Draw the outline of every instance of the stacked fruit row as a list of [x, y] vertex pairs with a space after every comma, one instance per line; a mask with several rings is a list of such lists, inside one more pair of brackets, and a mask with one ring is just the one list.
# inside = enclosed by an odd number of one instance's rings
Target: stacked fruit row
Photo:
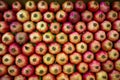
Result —
[[39, 80], [40, 77], [43, 80], [120, 80], [120, 2], [116, 1], [111, 4], [108, 2], [102, 2], [98, 3], [98, 2], [93, 0], [88, 2], [86, 5], [83, 0], [79, 0], [74, 3], [70, 1], [66, 1], [61, 5], [57, 2], [51, 2], [49, 6], [46, 1], [40, 0], [37, 4], [33, 1], [26, 1], [24, 8], [19, 1], [13, 1], [12, 6], [8, 6], [8, 4], [1, 0], [0, 1], [0, 80]]

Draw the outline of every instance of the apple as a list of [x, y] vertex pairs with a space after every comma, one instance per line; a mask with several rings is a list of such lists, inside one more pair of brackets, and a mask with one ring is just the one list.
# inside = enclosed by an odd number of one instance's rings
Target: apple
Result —
[[88, 9], [88, 10], [92, 12], [96, 12], [99, 8], [99, 3], [97, 1], [93, 0], [92, 0], [87, 3]]
[[49, 72], [54, 75], [57, 75], [61, 73], [62, 71], [62, 66], [58, 64], [53, 64], [49, 66]]
[[0, 33], [5, 33], [9, 31], [9, 27], [8, 23], [4, 21], [0, 21]]
[[113, 70], [113, 71], [109, 73], [109, 79], [112, 80], [119, 80], [120, 78], [120, 72], [116, 70]]
[[120, 51], [120, 45], [119, 47], [120, 43], [120, 40], [117, 40], [114, 45], [115, 49], [118, 49], [116, 50]]
[[26, 43], [28, 41], [28, 37], [27, 33], [23, 32], [19, 32], [15, 35], [15, 39], [17, 43], [21, 45], [22, 44]]
[[35, 30], [35, 26], [33, 22], [31, 21], [25, 21], [27, 22], [23, 23], [23, 31], [27, 33], [30, 33], [34, 31]]
[[42, 77], [42, 80], [55, 80], [55, 79], [54, 75], [53, 75], [49, 73], [45, 75]]
[[105, 51], [110, 51], [112, 49], [113, 45], [112, 41], [111, 41], [107, 39], [103, 41], [101, 45], [102, 49]]
[[83, 33], [82, 36], [82, 41], [86, 43], [91, 43], [93, 41], [94, 37], [92, 32], [87, 31]]
[[102, 70], [96, 73], [96, 80], [108, 80], [108, 77], [107, 72], [106, 72]]
[[103, 12], [99, 10], [100, 11], [95, 12], [94, 16], [94, 20], [100, 23], [104, 21], [106, 17], [107, 16], [103, 13], [105, 12]]
[[43, 76], [47, 73], [48, 69], [46, 65], [42, 64], [39, 64], [35, 69], [35, 74], [39, 76]]
[[101, 63], [96, 60], [93, 60], [89, 65], [90, 72], [94, 72], [95, 73], [100, 71], [101, 69]]
[[118, 19], [120, 19], [120, 12], [118, 12]]
[[52, 3], [51, 1], [49, 8], [51, 12], [58, 12], [56, 11], [60, 10], [60, 4], [58, 2], [54, 1]]
[[110, 2], [108, 1], [104, 1], [100, 2], [100, 10], [105, 13], [107, 13], [110, 9]]
[[31, 42], [36, 44], [42, 41], [42, 34], [38, 32], [33, 32], [29, 34], [30, 43]]
[[39, 77], [36, 75], [31, 75], [33, 76], [29, 76], [28, 79], [29, 80], [39, 80]]
[[56, 37], [56, 42], [61, 43], [59, 44], [64, 44], [68, 41], [68, 37], [67, 34], [66, 34], [62, 32], [61, 32], [57, 34]]
[[89, 45], [89, 50], [94, 53], [98, 52], [100, 50], [101, 46], [100, 42], [96, 40], [93, 40]]
[[20, 75], [14, 77], [14, 80], [27, 80], [26, 77], [20, 74]]
[[17, 19], [18, 21], [23, 23], [27, 21], [29, 21], [30, 17], [29, 12], [26, 10], [22, 9], [20, 10], [16, 13]]
[[58, 34], [59, 33], [61, 28], [60, 23], [56, 22], [52, 22], [52, 24], [51, 22], [49, 28], [51, 33], [56, 34]]
[[113, 22], [113, 29], [117, 31], [118, 32], [120, 32], [120, 20], [117, 20]]
[[36, 26], [36, 30], [40, 32], [40, 33], [44, 33], [48, 31], [48, 26], [46, 22], [42, 21], [41, 21], [37, 23]]
[[84, 74], [83, 77], [84, 80], [95, 80], [95, 76], [92, 72], [88, 72]]
[[108, 55], [110, 60], [117, 60], [119, 58], [119, 54], [118, 50], [114, 49], [110, 49], [112, 50], [108, 51]]
[[0, 12], [3, 12], [7, 10], [8, 8], [8, 4], [2, 0], [0, 2], [1, 6], [0, 4]]
[[50, 65], [54, 63], [55, 59], [54, 55], [49, 53], [46, 53], [43, 57], [43, 61], [46, 65]]
[[113, 70], [114, 69], [114, 65], [112, 61], [110, 60], [105, 61], [107, 62], [102, 63], [103, 68], [102, 66], [102, 68], [104, 71], [109, 72]]
[[67, 18], [67, 13], [65, 11], [61, 10], [59, 10], [58, 12], [57, 10], [56, 16], [56, 20], [61, 23], [66, 22]]
[[78, 73], [83, 73], [83, 74], [87, 72], [88, 70], [88, 64], [84, 62], [80, 62], [77, 66], [76, 69], [80, 72]]
[[53, 42], [55, 37], [54, 36], [51, 32], [47, 32], [43, 34], [43, 40], [45, 43], [49, 43]]
[[61, 52], [57, 54], [56, 57], [56, 62], [61, 65], [65, 65], [68, 61], [68, 55], [63, 52]]
[[68, 75], [62, 72], [61, 74], [60, 72], [60, 74], [56, 76], [56, 80], [69, 80], [69, 79]]
[[0, 43], [0, 56], [2, 56], [6, 54], [7, 52], [7, 47], [8, 49], [7, 45], [3, 44], [5, 43]]
[[110, 31], [112, 27], [112, 25], [110, 21], [106, 20], [104, 21], [100, 24], [101, 30], [105, 31], [106, 32]]
[[42, 64], [42, 56], [41, 56], [37, 54], [33, 54], [29, 57], [29, 61], [31, 65], [36, 66], [40, 64], [41, 62]]
[[35, 11], [31, 13], [31, 21], [36, 22], [38, 22], [42, 20], [42, 15], [39, 11]]
[[81, 54], [85, 53], [87, 50], [87, 44], [83, 42], [79, 42], [81, 43], [76, 44], [76, 51]]
[[23, 26], [20, 22], [16, 21], [15, 21], [11, 23], [10, 26], [10, 31], [14, 33], [17, 33], [22, 31], [23, 27]]
[[63, 72], [68, 75], [69, 75], [73, 73], [74, 73], [74, 65], [70, 63], [66, 63], [68, 64], [63, 65]]
[[15, 12], [19, 12], [17, 11], [21, 10], [22, 6], [20, 2], [18, 1], [14, 1], [12, 4], [12, 10]]
[[15, 65], [12, 65], [8, 67], [8, 74], [11, 76], [15, 76], [19, 75], [20, 71], [19, 67]]
[[42, 13], [44, 13], [44, 12], [48, 11], [48, 5], [46, 1], [42, 0], [38, 2], [37, 5], [38, 10]]
[[13, 80], [13, 79], [10, 75], [6, 74], [0, 78], [0, 80]]
[[28, 63], [28, 57], [23, 54], [20, 54], [16, 56], [15, 60], [15, 64], [20, 68], [21, 68], [25, 67]]
[[67, 33], [65, 34], [70, 34], [73, 30], [73, 25], [69, 22], [65, 22], [64, 24], [63, 22], [62, 28], [62, 32]]
[[79, 33], [84, 33], [85, 32], [87, 27], [86, 26], [85, 22], [80, 21], [76, 23], [74, 29], [75, 27], [75, 31]]
[[114, 66], [115, 64], [115, 69], [118, 71], [120, 71], [120, 59], [116, 60]]
[[74, 4], [70, 1], [65, 1], [62, 5], [62, 9], [66, 12], [71, 12], [73, 10], [74, 6]]
[[101, 62], [105, 62], [108, 58], [108, 53], [104, 51], [99, 51], [96, 53], [96, 57], [95, 57], [97, 61]]
[[51, 43], [50, 43], [49, 47], [47, 48], [49, 48], [49, 52], [52, 54], [58, 54], [61, 50], [61, 45], [55, 42]]
[[0, 11], [0, 21], [4, 20], [3, 19], [3, 15]]
[[2, 35], [2, 42], [7, 45], [9, 45], [14, 42], [14, 35], [10, 32], [6, 32], [6, 33]]
[[82, 80], [82, 75], [77, 72], [74, 72], [74, 73], [70, 75], [70, 80]]
[[111, 21], [109, 22], [114, 22], [118, 17], [118, 13], [116, 11], [112, 10], [110, 10], [107, 14], [106, 19], [107, 17], [107, 20]]
[[89, 63], [93, 61], [94, 59], [94, 53], [93, 53], [89, 51], [88, 51], [84, 53], [83, 56], [83, 60], [84, 62]]
[[81, 12], [85, 11], [86, 7], [86, 5], [84, 1], [82, 0], [77, 0], [75, 3], [75, 10], [79, 12]]
[[25, 43], [22, 47], [22, 53], [27, 56], [29, 56], [33, 54], [34, 52], [34, 45], [33, 47], [32, 43]]
[[92, 32], [93, 33], [97, 32], [99, 30], [99, 26], [100, 27], [98, 22], [93, 20], [89, 22], [88, 21], [87, 27], [88, 31]]
[[3, 64], [0, 64], [0, 76], [2, 76], [6, 74], [7, 74], [7, 66]]
[[120, 1], [114, 1], [112, 4], [112, 9], [116, 11], [120, 11]]
[[38, 43], [35, 47], [35, 50], [36, 54], [43, 55], [45, 55], [47, 51], [47, 45], [43, 42]]
[[106, 39], [106, 35], [105, 31], [101, 30], [100, 30], [96, 32], [94, 36], [95, 40], [97, 40], [101, 42], [105, 40]]
[[73, 64], [77, 64], [81, 62], [82, 60], [82, 55], [77, 52], [73, 52], [73, 53], [69, 55], [70, 62]]
[[87, 10], [85, 10], [85, 11], [81, 13], [81, 15], [82, 21], [86, 22], [90, 22], [92, 20], [93, 16], [92, 12], [91, 12]]
[[25, 4], [25, 9], [30, 12], [32, 12], [36, 10], [36, 5], [34, 1], [27, 1]]

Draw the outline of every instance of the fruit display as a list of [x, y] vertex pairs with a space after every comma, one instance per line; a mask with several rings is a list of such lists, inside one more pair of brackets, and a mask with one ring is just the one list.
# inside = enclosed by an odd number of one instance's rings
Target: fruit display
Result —
[[43, 0], [39, 0], [37, 3], [33, 0], [27, 0], [24, 5], [16, 0], [10, 5], [6, 2], [4, 0], [0, 0], [0, 80], [120, 80], [120, 1], [115, 1], [112, 3], [105, 1], [98, 2], [95, 0], [91, 0], [86, 3], [82, 0], [77, 0], [74, 2], [67, 0], [61, 4], [57, 1], [53, 1], [49, 3]]

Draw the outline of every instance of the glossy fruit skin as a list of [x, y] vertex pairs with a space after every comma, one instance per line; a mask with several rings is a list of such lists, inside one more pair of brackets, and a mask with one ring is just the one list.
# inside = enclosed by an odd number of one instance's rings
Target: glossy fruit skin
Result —
[[58, 12], [56, 11], [60, 10], [60, 4], [57, 2], [51, 2], [50, 5], [50, 9], [49, 7], [50, 11], [54, 12]]
[[99, 80], [108, 80], [108, 77], [107, 72], [106, 72], [102, 70], [96, 73], [96, 79]]
[[83, 56], [83, 61], [87, 63], [89, 63], [93, 61], [94, 59], [94, 54], [92, 52], [88, 51], [84, 53]]
[[119, 57], [119, 53], [117, 49], [112, 49], [109, 51], [108, 52], [109, 59], [113, 61], [118, 59]]
[[73, 2], [69, 1], [65, 1], [62, 5], [62, 9], [66, 12], [71, 12], [73, 10], [74, 6]]
[[119, 80], [120, 78], [120, 72], [116, 70], [113, 70], [113, 71], [109, 73], [109, 76], [110, 80]]
[[31, 21], [36, 22], [37, 22], [41, 21], [43, 17], [41, 13], [42, 12], [36, 11], [35, 11], [31, 13], [31, 18], [30, 16]]
[[87, 49], [87, 44], [85, 42], [81, 42], [77, 44], [76, 45], [76, 51], [80, 53], [81, 54], [85, 53], [86, 52], [88, 48]]
[[93, 12], [96, 12], [99, 8], [99, 3], [97, 1], [91, 0], [93, 1], [89, 1], [87, 4], [88, 7], [89, 5], [88, 10], [89, 10]]
[[101, 46], [104, 51], [110, 51], [111, 50], [113, 46], [113, 42], [107, 39], [103, 41], [101, 45]]
[[107, 14], [106, 19], [107, 17], [107, 21], [108, 20], [111, 22], [115, 21], [118, 17], [118, 13], [116, 11], [112, 10], [110, 10]]
[[77, 0], [75, 3], [75, 10], [79, 12], [83, 12], [86, 8], [86, 3], [85, 5], [84, 1], [80, 0]]
[[0, 29], [0, 33], [5, 33], [9, 31], [9, 26], [7, 22], [5, 21], [0, 21], [0, 27], [1, 25]]
[[112, 27], [112, 25], [110, 21], [106, 20], [104, 21], [100, 24], [101, 28], [101, 30], [105, 31], [106, 32], [110, 31]]
[[86, 43], [87, 43], [87, 44], [92, 42], [94, 37], [93, 33], [89, 31], [87, 31], [83, 33], [82, 37], [82, 41]]
[[87, 72], [88, 70], [88, 64], [84, 62], [80, 62], [77, 66], [77, 71], [78, 69], [79, 73], [83, 73], [83, 74]]
[[18, 1], [14, 1], [12, 4], [12, 9], [14, 12], [18, 12], [22, 7], [21, 3]]
[[96, 54], [96, 60], [100, 62], [105, 62], [108, 58], [108, 53], [104, 51], [98, 51]]
[[105, 13], [109, 11], [110, 9], [110, 3], [107, 1], [103, 1], [101, 2], [100, 3], [100, 10], [104, 12]]
[[76, 23], [75, 26], [75, 31], [79, 33], [84, 33], [86, 31], [87, 27], [85, 23], [86, 22], [80, 21]]
[[95, 80], [95, 76], [92, 72], [88, 72], [84, 74], [83, 77], [84, 80]]
[[101, 42], [105, 40], [106, 38], [106, 33], [104, 31], [100, 30], [96, 32], [94, 36], [96, 40], [100, 41]]
[[8, 74], [11, 76], [16, 76], [20, 74], [20, 70], [18, 66], [14, 65], [12, 65], [8, 67]]
[[62, 27], [62, 31], [67, 34], [70, 34], [71, 33], [73, 29], [73, 25], [69, 22], [64, 22], [66, 23], [63, 23]]

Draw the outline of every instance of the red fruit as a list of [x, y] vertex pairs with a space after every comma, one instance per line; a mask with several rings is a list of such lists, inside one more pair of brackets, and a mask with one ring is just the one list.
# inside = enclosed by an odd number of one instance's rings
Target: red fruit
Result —
[[0, 0], [0, 5], [1, 3], [0, 8], [0, 12], [3, 12], [7, 10], [8, 8], [8, 4], [2, 0]]
[[69, 75], [73, 73], [74, 73], [74, 65], [70, 63], [68, 63], [63, 66], [63, 72], [68, 75]]
[[106, 72], [102, 70], [96, 73], [96, 80], [108, 80], [108, 76], [107, 72]]
[[63, 23], [62, 27], [62, 31], [67, 34], [70, 34], [73, 30], [73, 26], [70, 22], [66, 22], [64, 23]]
[[87, 50], [87, 44], [83, 42], [79, 42], [81, 43], [76, 44], [76, 51], [81, 54], [85, 53]]
[[77, 23], [76, 22], [75, 28], [76, 32], [80, 33], [84, 33], [86, 30], [86, 24], [84, 22], [80, 21]]
[[34, 74], [34, 67], [32, 65], [28, 65], [23, 68], [22, 69], [22, 75], [26, 76], [27, 77], [28, 77]]
[[110, 51], [112, 49], [113, 45], [113, 43], [109, 40], [107, 39], [103, 41], [101, 45], [102, 45], [102, 49], [105, 51]]
[[113, 42], [118, 40], [119, 38], [119, 33], [117, 31], [113, 30], [112, 30], [107, 33], [107, 37], [109, 40]]
[[113, 62], [110, 60], [105, 61], [107, 62], [102, 63], [102, 67], [103, 65], [102, 69], [107, 72], [109, 72], [113, 70], [114, 66]]
[[19, 32], [15, 35], [15, 39], [18, 44], [23, 44], [27, 42], [28, 41], [28, 37], [27, 33], [23, 32]]
[[104, 62], [108, 59], [108, 55], [107, 52], [103, 51], [98, 51], [96, 54], [96, 60], [100, 62]]
[[92, 12], [91, 12], [87, 10], [85, 10], [85, 11], [81, 13], [82, 21], [86, 22], [90, 22], [92, 20], [93, 16]]
[[55, 80], [55, 79], [54, 75], [53, 75], [49, 73], [45, 75], [42, 77], [42, 80]]
[[10, 24], [10, 28], [11, 32], [15, 33], [20, 32], [21, 32], [23, 27], [21, 23], [17, 21], [15, 21]]
[[113, 27], [112, 28], [118, 32], [120, 32], [120, 20], [117, 20], [113, 22]]
[[84, 62], [82, 62], [78, 64], [77, 67], [76, 67], [80, 74], [81, 73], [86, 73], [88, 70], [88, 64]]
[[5, 33], [9, 31], [9, 24], [8, 26], [7, 22], [3, 21], [0, 21], [0, 33]]
[[67, 18], [67, 13], [65, 11], [61, 10], [59, 10], [56, 14], [56, 19], [57, 21], [62, 23], [65, 22], [66, 22]]
[[73, 10], [74, 6], [74, 4], [70, 1], [65, 1], [62, 5], [62, 9], [66, 12], [71, 12]]
[[68, 61], [68, 55], [63, 52], [61, 52], [57, 54], [56, 57], [56, 62], [61, 65], [63, 65], [67, 63]]
[[120, 19], [120, 12], [118, 12], [118, 19]]
[[77, 52], [73, 52], [75, 53], [70, 54], [69, 59], [70, 57], [70, 62], [73, 64], [77, 64], [81, 62], [82, 60], [82, 55]]
[[106, 21], [103, 21], [100, 25], [101, 29], [106, 32], [110, 31], [112, 27], [112, 25], [110, 21], [104, 20]]
[[95, 35], [95, 39], [102, 42], [103, 41], [106, 39], [106, 33], [102, 30], [100, 30], [96, 32]]
[[42, 21], [41, 21], [36, 24], [36, 28], [40, 33], [44, 33], [48, 31], [48, 26], [46, 22]]
[[20, 74], [20, 75], [14, 77], [14, 80], [27, 80], [26, 77]]
[[120, 1], [114, 1], [112, 4], [112, 9], [116, 11], [120, 11]]
[[31, 21], [36, 22], [38, 22], [42, 20], [42, 15], [39, 11], [35, 11], [31, 13]]
[[99, 23], [98, 22], [93, 20], [93, 21], [88, 22], [87, 27], [88, 31], [89, 31], [93, 33], [97, 32], [99, 29]]
[[31, 65], [35, 66], [41, 63], [42, 61], [42, 57], [41, 56], [36, 54], [33, 54], [29, 57], [29, 61]]
[[39, 76], [43, 76], [47, 73], [48, 69], [46, 65], [42, 64], [38, 65], [35, 69], [35, 74]]
[[83, 33], [82, 37], [82, 41], [86, 43], [91, 43], [93, 41], [93, 37], [94, 37], [92, 33], [88, 31], [87, 31]]
[[6, 74], [7, 74], [7, 66], [3, 65], [5, 64], [0, 64], [0, 76], [2, 76]]
[[108, 20], [111, 22], [115, 21], [118, 17], [118, 13], [116, 11], [112, 10], [110, 10], [107, 14], [106, 19], [107, 17], [107, 21]]
[[42, 0], [38, 2], [37, 5], [38, 10], [42, 13], [46, 12], [48, 9], [48, 5], [46, 1]]
[[28, 64], [28, 60], [27, 56], [26, 56], [22, 54], [18, 54], [20, 55], [16, 56], [15, 63], [19, 68], [23, 68], [24, 67]]
[[37, 75], [33, 75], [29, 77], [28, 76], [28, 80], [39, 80], [39, 77]]
[[46, 54], [47, 50], [47, 45], [43, 42], [41, 42], [37, 44], [35, 48], [35, 52], [40, 55], [42, 55]]
[[49, 66], [49, 72], [54, 75], [57, 75], [61, 73], [62, 71], [62, 66], [58, 64], [53, 64]]
[[0, 13], [0, 21], [4, 20], [3, 19], [3, 15], [4, 14]]
[[69, 21], [74, 24], [78, 22], [80, 20], [80, 16], [78, 12], [74, 11], [72, 11], [71, 13], [70, 11], [69, 17]]
[[[100, 42], [96, 40], [93, 40], [89, 45], [89, 50], [94, 53], [98, 52], [100, 50], [101, 46]], [[105, 44], [104, 43], [104, 45], [105, 45]]]
[[84, 53], [83, 56], [83, 61], [87, 63], [89, 63], [93, 61], [94, 59], [94, 54], [92, 52], [88, 51]]
[[20, 71], [21, 70], [17, 67], [19, 66], [13, 65], [12, 65], [8, 67], [8, 74], [11, 76], [15, 76], [19, 75]]
[[69, 80], [69, 79], [68, 75], [62, 72], [62, 74], [61, 72], [58, 76], [57, 74], [56, 80]]
[[83, 12], [86, 8], [86, 3], [85, 5], [84, 1], [80, 0], [77, 0], [75, 3], [75, 10], [79, 12]]
[[92, 12], [96, 12], [99, 8], [99, 3], [97, 1], [93, 0], [92, 0], [87, 3], [88, 9], [89, 10]]
[[60, 23], [56, 22], [53, 22], [51, 23], [49, 28], [51, 33], [56, 34], [58, 34], [59, 33], [61, 28]]
[[112, 80], [119, 80], [120, 78], [120, 72], [116, 70], [113, 70], [113, 71], [109, 73], [109, 79]]
[[97, 11], [94, 15], [94, 20], [100, 23], [104, 21], [106, 16], [104, 13], [105, 12], [103, 12], [99, 10], [100, 11]]
[[101, 3], [100, 1], [100, 10], [104, 12], [105, 13], [109, 11], [110, 9], [110, 2], [106, 1], [102, 1]]
[[58, 12], [56, 11], [60, 10], [60, 4], [58, 2], [54, 1], [50, 3], [50, 7], [49, 8], [51, 12]]
[[0, 44], [0, 56], [2, 56], [6, 54], [7, 52], [7, 46], [5, 44], [1, 43]]
[[74, 73], [70, 75], [70, 80], [82, 80], [82, 75], [77, 72], [74, 72]]
[[109, 51], [108, 52], [109, 59], [113, 60], [117, 60], [119, 58], [119, 54], [118, 50], [114, 49], [112, 49]]
[[83, 77], [84, 80], [95, 80], [95, 76], [92, 72], [88, 72], [84, 74]]
[[115, 64], [115, 69], [118, 71], [120, 71], [120, 59], [116, 60], [114, 66]]
[[37, 10], [36, 9], [36, 5], [34, 1], [27, 1], [25, 4], [25, 9], [30, 12]]
[[50, 43], [54, 41], [55, 36], [50, 32], [47, 32], [43, 34], [43, 41], [46, 43]]
[[100, 62], [99, 62], [95, 60], [94, 60], [89, 64], [89, 68], [91, 72], [95, 72], [95, 73], [100, 71], [101, 70], [101, 66]]
[[120, 39], [117, 41], [116, 41], [114, 45], [115, 49], [118, 49], [116, 50], [120, 51], [120, 45], [119, 47], [120, 43]]
[[2, 76], [0, 79], [1, 80], [12, 80], [14, 79], [10, 76], [6, 74], [7, 75]]
[[19, 12], [17, 11], [21, 10], [22, 6], [20, 2], [18, 1], [14, 1], [12, 4], [12, 10], [16, 12]]

